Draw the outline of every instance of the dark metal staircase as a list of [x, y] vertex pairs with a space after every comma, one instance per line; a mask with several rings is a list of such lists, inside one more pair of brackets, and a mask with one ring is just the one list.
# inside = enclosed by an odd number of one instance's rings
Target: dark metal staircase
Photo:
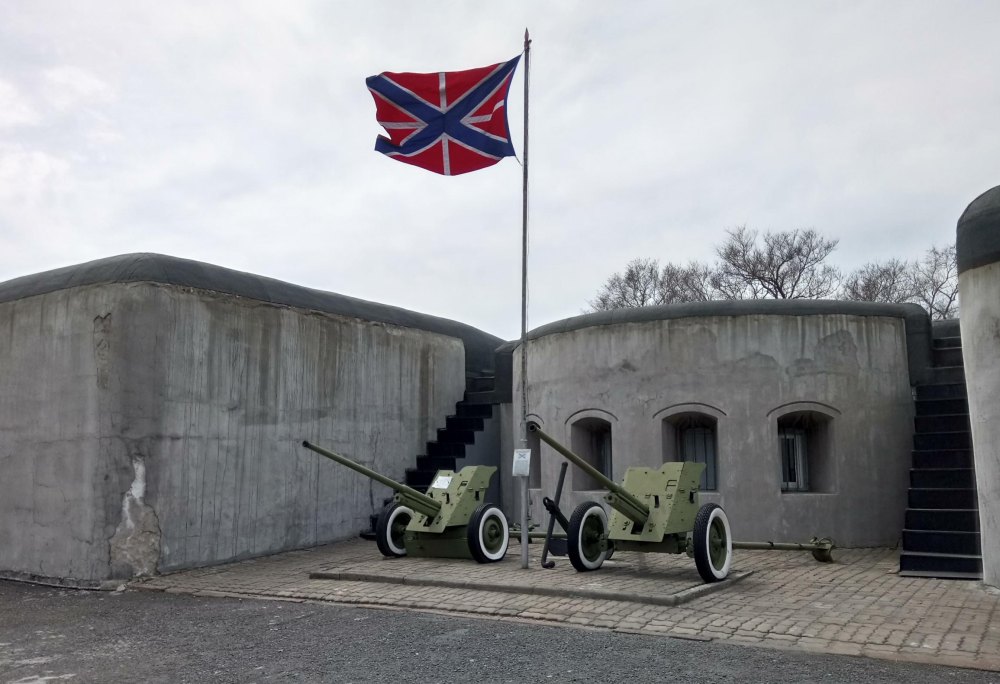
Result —
[[900, 563], [900, 575], [960, 579], [980, 579], [982, 575], [978, 506], [968, 406], [960, 337], [956, 326], [942, 326], [940, 337], [936, 328], [933, 343], [933, 366], [931, 382], [915, 387], [914, 449]]
[[[446, 427], [437, 429], [437, 439], [426, 443], [426, 453], [416, 457], [416, 466], [406, 470], [404, 484], [425, 493], [439, 469], [456, 470], [462, 468], [458, 460], [464, 458], [466, 447], [475, 443], [476, 434], [484, 430], [485, 422], [493, 416], [493, 405], [496, 401], [494, 390], [494, 376], [482, 374], [477, 376], [467, 376], [464, 399], [456, 403], [455, 414], [446, 416]], [[378, 514], [371, 515], [371, 529], [360, 534], [367, 539], [374, 539]], [[386, 499], [383, 504], [389, 503], [393, 499]]]

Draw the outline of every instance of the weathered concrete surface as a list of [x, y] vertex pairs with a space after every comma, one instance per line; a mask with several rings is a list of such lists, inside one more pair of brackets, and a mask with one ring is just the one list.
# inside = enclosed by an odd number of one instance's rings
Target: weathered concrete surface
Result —
[[961, 311], [960, 322], [973, 444], [978, 494], [984, 583], [1000, 588], [1000, 185], [985, 193], [971, 203], [959, 220], [957, 232], [957, 247]]
[[[620, 481], [627, 466], [658, 466], [664, 461], [664, 419], [679, 411], [697, 411], [717, 418], [718, 492], [702, 493], [702, 502], [717, 502], [727, 510], [736, 539], [803, 540], [815, 535], [832, 537], [842, 546], [895, 545], [902, 529], [912, 438], [913, 409], [904, 318], [885, 308], [883, 316], [827, 313], [814, 315], [710, 315], [710, 302], [702, 315], [584, 327], [551, 325], [528, 342], [529, 411], [548, 433], [569, 446], [571, 425], [582, 416], [598, 416], [612, 424], [614, 480]], [[823, 491], [782, 492], [776, 418], [792, 410], [813, 410], [830, 418]], [[553, 491], [561, 457], [543, 445], [541, 487], [533, 492], [532, 513], [542, 520], [541, 496]], [[575, 491], [568, 475], [563, 508], [567, 513], [579, 502], [600, 497], [598, 492]], [[520, 413], [519, 360], [515, 353], [515, 389], [509, 429], [516, 441]]]
[[59, 290], [0, 304], [0, 575], [54, 578], [92, 584], [110, 578], [190, 567], [347, 538], [368, 525], [367, 518], [388, 490], [300, 447], [303, 438], [330, 447], [399, 479], [464, 392], [465, 360], [462, 340], [437, 333], [292, 308], [172, 285], [111, 283]]

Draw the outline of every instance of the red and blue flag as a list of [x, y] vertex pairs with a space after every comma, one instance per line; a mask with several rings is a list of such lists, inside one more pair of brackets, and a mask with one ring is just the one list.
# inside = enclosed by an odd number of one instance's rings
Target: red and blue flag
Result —
[[444, 175], [459, 175], [491, 166], [504, 157], [514, 155], [506, 113], [507, 96], [519, 56], [507, 62], [470, 70], [432, 73], [401, 73], [385, 72], [365, 79], [375, 101], [377, 120], [389, 136], [379, 135], [374, 149], [392, 158]]

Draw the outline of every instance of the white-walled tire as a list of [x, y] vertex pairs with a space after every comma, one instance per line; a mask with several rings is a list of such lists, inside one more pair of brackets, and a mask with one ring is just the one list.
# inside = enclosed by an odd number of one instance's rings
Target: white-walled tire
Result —
[[495, 504], [485, 503], [478, 507], [471, 517], [467, 529], [467, 539], [470, 551], [474, 559], [480, 563], [490, 563], [502, 560], [506, 554], [509, 543], [509, 527], [505, 515]]
[[692, 538], [697, 569], [703, 580], [708, 583], [724, 580], [729, 574], [732, 557], [732, 538], [728, 518], [722, 508], [716, 504], [710, 503], [702, 506], [697, 513]]
[[405, 529], [412, 519], [414, 514], [409, 507], [396, 503], [390, 503], [380, 513], [376, 527], [376, 541], [378, 549], [386, 557], [401, 557], [406, 555], [406, 550], [404, 542]]
[[600, 504], [591, 501], [582, 503], [574, 510], [569, 522], [567, 545], [567, 554], [574, 568], [580, 572], [596, 570], [602, 565], [608, 554], [607, 546], [601, 548], [602, 539], [606, 542], [608, 527], [607, 513]]

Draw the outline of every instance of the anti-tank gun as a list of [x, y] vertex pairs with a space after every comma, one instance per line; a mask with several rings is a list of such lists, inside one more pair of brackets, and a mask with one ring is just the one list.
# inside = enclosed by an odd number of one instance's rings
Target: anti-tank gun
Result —
[[337, 453], [305, 441], [302, 446], [393, 489], [395, 493], [394, 500], [381, 511], [376, 526], [376, 542], [380, 553], [390, 557], [412, 556], [457, 558], [472, 558], [481, 563], [497, 562], [505, 556], [509, 542], [509, 527], [506, 518], [498, 506], [485, 501], [486, 492], [497, 469], [491, 466], [465, 466], [460, 471], [438, 470], [426, 494], [385, 476]]
[[629, 467], [621, 484], [616, 483], [543, 431], [537, 423], [529, 422], [528, 429], [565, 458], [584, 471], [608, 490], [603, 499], [613, 511], [609, 519], [602, 504], [592, 501], [582, 502], [567, 520], [567, 553], [574, 568], [581, 572], [599, 569], [612, 550], [675, 553], [692, 552], [700, 575], [705, 582], [715, 582], [726, 578], [729, 573], [733, 548], [729, 522], [724, 510], [714, 502], [698, 507], [699, 481], [704, 464], [689, 462], [669, 462], [659, 468]]

